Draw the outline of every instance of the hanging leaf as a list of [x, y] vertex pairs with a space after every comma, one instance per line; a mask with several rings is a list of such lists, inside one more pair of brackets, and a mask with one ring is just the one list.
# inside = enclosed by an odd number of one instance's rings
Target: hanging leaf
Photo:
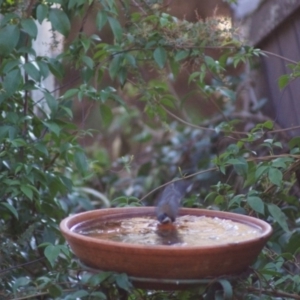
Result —
[[51, 122], [43, 122], [44, 125], [52, 132], [57, 136], [59, 136], [61, 129], [61, 128], [57, 123]]
[[115, 55], [111, 62], [110, 61], [109, 70], [109, 74], [112, 79], [114, 79], [117, 75], [121, 67], [121, 63], [123, 59], [123, 55], [119, 54], [120, 55]]
[[44, 251], [45, 256], [49, 262], [52, 267], [55, 265], [55, 260], [56, 260], [60, 253], [60, 246], [58, 245], [56, 246], [51, 244], [47, 246]]
[[286, 221], [287, 217], [286, 216], [278, 206], [274, 204], [268, 204], [268, 209], [271, 215], [277, 223], [281, 226], [283, 230], [289, 233], [290, 231], [288, 227], [288, 225]]
[[132, 285], [128, 278], [129, 277], [125, 274], [124, 273], [120, 274], [114, 274], [114, 277], [117, 285], [124, 290], [125, 290], [130, 293], [132, 288]]
[[107, 17], [107, 13], [104, 11], [102, 10], [98, 12], [96, 18], [96, 25], [98, 30], [100, 31], [104, 26], [107, 22], [108, 18]]
[[31, 188], [26, 185], [21, 185], [20, 190], [21, 188], [22, 193], [31, 200], [33, 199], [33, 192]]
[[286, 74], [281, 76], [280, 76], [278, 80], [278, 85], [280, 89], [281, 90], [285, 88], [289, 82], [290, 78], [290, 76]]
[[18, 27], [14, 25], [7, 24], [5, 27], [1, 28], [0, 33], [0, 56], [5, 56], [9, 55], [16, 46], [19, 40], [20, 35], [20, 31]]
[[25, 71], [33, 80], [38, 81], [41, 79], [41, 74], [37, 64], [34, 62], [28, 62], [23, 65], [23, 67]]
[[113, 115], [111, 109], [107, 105], [101, 104], [100, 107], [100, 113], [103, 126], [107, 127], [108, 126], [110, 125], [113, 119]]
[[0, 202], [0, 206], [1, 205], [11, 212], [14, 216], [17, 220], [18, 218], [18, 213], [14, 206], [13, 206], [9, 204], [4, 202]]
[[84, 175], [86, 174], [88, 170], [88, 166], [87, 159], [85, 155], [82, 151], [77, 151], [74, 156], [74, 161], [76, 166], [81, 174]]
[[53, 113], [57, 112], [58, 106], [58, 104], [57, 99], [48, 92], [45, 92], [44, 95], [48, 105], [52, 113]]
[[157, 47], [153, 53], [153, 56], [155, 61], [161, 69], [163, 68], [166, 62], [167, 58], [167, 54], [164, 48], [162, 47], [158, 47], [158, 49]]
[[4, 91], [5, 89], [6, 95], [7, 97], [11, 96], [14, 92], [18, 90], [19, 86], [22, 84], [23, 80], [20, 70], [21, 69], [14, 69], [6, 75], [2, 84], [3, 86]]
[[30, 18], [26, 18], [28, 19], [23, 19], [21, 22], [22, 29], [31, 37], [34, 39], [36, 39], [38, 33], [38, 29], [36, 24], [34, 20]]
[[119, 21], [114, 18], [110, 17], [108, 17], [108, 21], [112, 30], [114, 36], [117, 41], [120, 41], [122, 37], [123, 31], [121, 26], [119, 22]]
[[39, 23], [41, 24], [47, 16], [49, 8], [47, 5], [43, 4], [39, 4], [37, 7], [36, 12], [36, 16]]
[[68, 36], [71, 26], [70, 20], [69, 19], [65, 12], [57, 8], [51, 8], [49, 12], [49, 21], [51, 22], [53, 29], [57, 31], [66, 37]]

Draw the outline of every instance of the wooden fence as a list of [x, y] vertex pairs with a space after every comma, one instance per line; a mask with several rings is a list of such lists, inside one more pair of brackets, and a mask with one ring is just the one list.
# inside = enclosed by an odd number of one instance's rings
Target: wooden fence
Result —
[[[290, 69], [288, 65], [293, 61], [300, 62], [300, 1], [286, 0], [266, 0], [261, 5], [257, 11], [249, 18], [249, 38], [251, 45], [274, 54], [261, 58], [261, 67], [260, 74], [255, 81], [257, 94], [259, 98], [267, 97], [268, 101], [264, 108], [265, 112], [284, 128], [291, 127], [296, 127], [300, 125], [300, 78], [296, 79], [284, 89], [280, 90], [278, 86], [278, 79], [281, 75], [290, 73]], [[296, 128], [288, 132], [291, 136], [300, 135], [300, 128]]]

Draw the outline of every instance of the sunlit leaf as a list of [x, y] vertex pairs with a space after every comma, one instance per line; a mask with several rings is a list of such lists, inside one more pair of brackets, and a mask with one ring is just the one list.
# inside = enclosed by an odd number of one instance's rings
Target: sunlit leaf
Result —
[[286, 74], [285, 75], [281, 75], [278, 80], [278, 85], [280, 89], [281, 90], [285, 88], [289, 82], [290, 78], [290, 76]]

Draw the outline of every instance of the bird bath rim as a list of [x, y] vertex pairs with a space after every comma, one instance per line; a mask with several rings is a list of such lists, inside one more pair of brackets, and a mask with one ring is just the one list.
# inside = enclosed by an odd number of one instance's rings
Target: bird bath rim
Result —
[[[251, 238], [247, 240], [236, 243], [226, 243], [217, 245], [199, 246], [191, 246], [183, 245], [185, 246], [167, 245], [146, 245], [107, 240], [90, 237], [75, 232], [72, 228], [80, 223], [89, 222], [100, 219], [104, 221], [114, 219], [131, 218], [137, 216], [155, 216], [155, 207], [123, 207], [119, 208], [110, 208], [98, 209], [75, 214], [63, 219], [60, 224], [60, 228], [62, 232], [86, 242], [91, 242], [99, 244], [103, 244], [104, 243], [116, 247], [138, 249], [146, 249], [150, 251], [153, 249], [169, 250], [174, 249], [182, 251], [187, 250], [191, 250], [196, 248], [207, 249], [205, 250], [230, 247], [237, 244], [241, 245], [245, 244], [246, 245], [251, 243], [255, 240], [267, 238], [272, 234], [272, 226], [260, 219], [245, 215], [234, 213], [214, 210], [191, 208], [181, 208], [179, 211], [179, 216], [190, 215], [195, 215], [195, 211], [204, 213], [200, 216], [213, 217], [217, 217], [221, 219], [225, 219], [230, 220], [250, 226], [261, 230], [261, 234], [257, 237]], [[112, 212], [112, 214], [105, 216], [105, 212]], [[83, 218], [90, 215], [89, 219]], [[142, 213], [138, 210], [143, 210], [143, 213]], [[99, 212], [101, 212], [101, 216], [99, 216]], [[134, 213], [130, 211], [135, 210]], [[82, 219], [82, 221], [76, 221]]]

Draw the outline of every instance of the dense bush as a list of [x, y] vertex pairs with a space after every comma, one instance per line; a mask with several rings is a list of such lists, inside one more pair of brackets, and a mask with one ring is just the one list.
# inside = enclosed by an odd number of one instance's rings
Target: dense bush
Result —
[[[52, 2], [36, 1], [1, 1], [0, 44], [0, 73], [1, 79], [0, 102], [0, 266], [0, 297], [6, 299], [120, 299], [130, 293], [129, 299], [209, 299], [214, 297], [244, 299], [300, 299], [299, 270], [299, 189], [297, 185], [300, 147], [300, 139], [296, 137], [290, 140], [278, 126], [257, 111], [248, 109], [241, 110], [236, 103], [243, 100], [239, 90], [247, 73], [240, 71], [235, 76], [227, 70], [245, 65], [251, 66], [254, 59], [263, 54], [260, 50], [245, 46], [234, 37], [232, 30], [219, 26], [224, 21], [213, 19], [191, 23], [169, 15], [160, 1], [138, 1], [133, 11], [130, 1], [99, 0], [90, 1], [57, 0]], [[190, 291], [173, 292], [134, 290], [126, 275], [107, 272], [92, 275], [84, 271], [73, 256], [60, 234], [58, 224], [66, 216], [80, 211], [107, 206], [152, 204], [155, 193], [147, 194], [156, 187], [176, 177], [194, 181], [194, 189], [184, 202], [186, 206], [226, 210], [262, 218], [273, 225], [274, 233], [268, 244], [252, 267], [251, 275], [232, 286], [228, 281], [223, 285], [224, 291], [213, 285]], [[79, 30], [61, 54], [38, 56], [33, 46], [39, 30], [38, 23], [49, 21], [53, 31], [52, 45], [59, 43], [56, 32], [68, 37], [74, 17], [80, 23]], [[76, 98], [85, 108], [87, 103], [98, 110], [97, 118], [101, 120], [101, 134], [91, 130], [80, 130], [73, 118], [73, 104]], [[182, 98], [175, 93], [170, 84], [180, 73], [183, 67], [191, 68], [186, 80], [194, 91]], [[190, 109], [184, 107], [188, 99], [201, 97], [217, 107], [216, 114], [206, 120], [199, 105]], [[86, 35], [82, 29], [91, 12], [96, 12], [96, 23], [100, 34]], [[53, 90], [45, 89], [43, 80], [51, 75], [55, 77], [59, 86]], [[279, 82], [281, 89], [297, 76], [297, 63], [292, 74], [282, 76]], [[78, 78], [72, 78], [67, 85], [61, 83], [68, 67], [80, 74]], [[113, 43], [101, 41], [101, 32], [109, 29], [113, 36]], [[100, 137], [104, 139], [114, 138], [111, 148], [104, 147], [96, 140]], [[207, 49], [219, 50], [217, 57], [209, 55]], [[96, 141], [91, 145], [87, 146], [89, 136]], [[36, 91], [40, 91], [41, 98], [37, 100]], [[78, 79], [80, 84], [71, 86]]]

